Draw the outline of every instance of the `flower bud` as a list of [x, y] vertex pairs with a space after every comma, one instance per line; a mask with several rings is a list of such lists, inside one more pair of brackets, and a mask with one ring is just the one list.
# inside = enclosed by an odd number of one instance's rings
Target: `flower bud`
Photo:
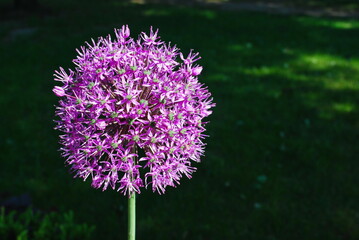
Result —
[[61, 97], [65, 96], [65, 92], [63, 88], [58, 86], [55, 86], [52, 91], [54, 92], [56, 96]]
[[194, 67], [192, 70], [192, 75], [195, 76], [199, 75], [201, 72], [203, 68], [200, 66], [196, 66], [198, 67]]
[[97, 127], [102, 130], [106, 128], [107, 124], [105, 121], [98, 121], [96, 124]]
[[126, 39], [127, 38], [130, 36], [130, 31], [128, 25], [124, 25], [126, 26], [123, 26], [121, 30], [122, 36], [122, 37]]

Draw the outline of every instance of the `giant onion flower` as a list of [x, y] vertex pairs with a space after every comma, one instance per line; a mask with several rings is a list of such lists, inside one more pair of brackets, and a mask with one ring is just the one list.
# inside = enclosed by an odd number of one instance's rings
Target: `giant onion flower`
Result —
[[199, 162], [204, 152], [203, 133], [205, 131], [203, 118], [211, 114], [211, 109], [214, 105], [210, 93], [205, 86], [198, 81], [198, 76], [202, 70], [201, 66], [194, 64], [200, 57], [192, 51], [186, 57], [176, 47], [161, 41], [157, 31], [150, 30], [149, 35], [142, 32], [137, 40], [130, 38], [129, 26], [124, 26], [120, 29], [115, 29], [116, 38], [112, 40], [110, 35], [87, 44], [77, 49], [78, 55], [73, 61], [76, 66], [74, 70], [66, 71], [62, 68], [54, 74], [56, 81], [60, 81], [63, 85], [54, 87], [53, 92], [61, 98], [55, 112], [58, 117], [56, 129], [63, 132], [60, 142], [62, 146], [61, 151], [76, 177], [92, 179], [92, 187], [105, 189], [112, 188], [129, 196], [134, 193], [140, 193], [141, 188], [149, 186], [160, 194], [165, 192], [167, 186], [176, 187], [183, 175], [189, 178], [196, 169], [191, 162]]

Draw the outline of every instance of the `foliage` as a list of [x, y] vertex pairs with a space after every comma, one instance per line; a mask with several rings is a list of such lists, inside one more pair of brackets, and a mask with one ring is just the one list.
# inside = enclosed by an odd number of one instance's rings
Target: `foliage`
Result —
[[51, 212], [46, 214], [34, 211], [30, 208], [23, 212], [12, 211], [7, 214], [5, 212], [5, 208], [1, 208], [0, 219], [0, 238], [3, 239], [32, 240], [80, 240], [91, 239], [95, 227], [84, 224], [75, 223], [74, 219], [74, 215], [72, 211], [64, 213]]

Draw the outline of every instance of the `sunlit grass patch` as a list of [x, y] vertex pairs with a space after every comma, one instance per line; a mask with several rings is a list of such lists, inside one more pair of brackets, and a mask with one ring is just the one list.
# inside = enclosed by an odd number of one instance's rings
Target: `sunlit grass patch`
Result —
[[143, 15], [148, 16], [167, 16], [171, 14], [171, 11], [169, 11], [165, 9], [149, 9], [144, 11], [143, 10]]
[[324, 88], [335, 90], [342, 90], [346, 89], [359, 90], [359, 65], [357, 60], [350, 60], [339, 57], [334, 55], [326, 54], [301, 54], [292, 64], [294, 72], [293, 74], [305, 75], [308, 81], [318, 81], [322, 83]]
[[345, 103], [334, 103], [333, 105], [333, 109], [339, 112], [345, 113], [349, 113], [355, 110], [356, 109], [356, 105], [353, 103], [343, 102]]
[[332, 20], [322, 19], [318, 19], [315, 21], [309, 18], [298, 18], [297, 20], [301, 23], [308, 26], [327, 27], [335, 29], [342, 30], [358, 29], [359, 27], [359, 22], [356, 20]]

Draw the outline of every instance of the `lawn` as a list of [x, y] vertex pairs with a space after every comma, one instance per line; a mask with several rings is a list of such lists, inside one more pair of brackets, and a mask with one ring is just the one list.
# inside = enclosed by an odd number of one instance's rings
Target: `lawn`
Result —
[[[223, 2], [242, 3], [246, 3], [246, 4], [250, 3], [269, 4], [281, 5], [287, 7], [307, 9], [328, 10], [340, 11], [349, 12], [358, 12], [359, 8], [359, 2], [354, 0], [271, 0], [267, 1], [257, 0], [217, 0]], [[212, 1], [208, 0], [206, 1]]]
[[126, 239], [127, 226], [127, 199], [117, 192], [91, 189], [89, 182], [73, 179], [58, 151], [58, 133], [53, 129], [54, 109], [57, 99], [50, 90], [55, 85], [52, 74], [59, 66], [73, 67], [71, 61], [76, 55], [75, 49], [86, 41], [109, 33], [125, 24], [130, 24], [133, 37], [152, 26], [159, 28], [163, 40], [173, 42], [186, 53], [192, 48], [201, 53], [204, 70], [200, 78], [210, 89], [217, 105], [209, 121], [206, 154], [191, 180], [183, 179], [180, 186], [160, 196], [147, 189], [138, 198], [137, 231], [138, 239], [187, 239], [196, 240], [243, 239], [248, 240], [359, 239], [358, 174], [359, 104], [359, 21], [290, 16], [281, 16], [249, 12], [230, 12], [201, 8], [180, 8], [157, 5], [133, 5], [111, 0], [105, 1], [56, 1], [41, 1], [48, 11], [35, 14], [8, 14], [0, 19], [0, 80], [1, 86], [0, 105], [3, 109], [0, 119], [0, 200], [27, 193], [32, 197], [32, 207], [45, 212], [64, 212], [72, 210], [77, 221], [97, 226], [92, 239]]

